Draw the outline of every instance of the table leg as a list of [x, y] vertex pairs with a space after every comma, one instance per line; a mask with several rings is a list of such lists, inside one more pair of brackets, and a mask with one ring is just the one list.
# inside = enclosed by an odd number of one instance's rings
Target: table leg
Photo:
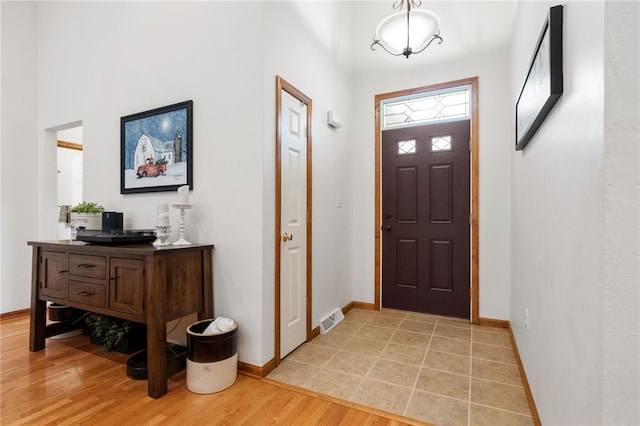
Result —
[[39, 291], [38, 268], [39, 251], [37, 247], [33, 247], [32, 270], [31, 306], [30, 319], [29, 351], [35, 352], [45, 348], [46, 326], [46, 301], [40, 300], [38, 299]]
[[202, 252], [203, 260], [202, 258], [203, 272], [203, 311], [198, 313], [198, 319], [201, 320], [214, 318], [213, 299], [213, 278], [212, 255], [212, 250], [203, 250]]
[[147, 354], [148, 376], [148, 394], [153, 398], [158, 398], [167, 393], [167, 374], [166, 341], [166, 324], [155, 323], [157, 324], [147, 324]]
[[46, 301], [36, 300], [32, 302], [30, 317], [30, 325], [29, 348], [30, 352], [35, 352], [45, 348], [46, 326]]
[[[165, 275], [158, 272], [165, 270], [164, 257], [155, 257], [151, 263], [150, 271], [146, 273], [147, 281], [146, 286], [147, 291], [145, 303], [147, 330], [147, 358], [148, 380], [148, 395], [153, 398], [158, 398], [167, 393], [167, 371], [166, 348], [165, 296], [166, 280]], [[151, 277], [155, 277], [152, 283]]]

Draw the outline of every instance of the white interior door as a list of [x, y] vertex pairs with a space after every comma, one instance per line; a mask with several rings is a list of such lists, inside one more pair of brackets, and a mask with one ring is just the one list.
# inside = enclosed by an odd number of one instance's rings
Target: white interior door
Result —
[[307, 223], [306, 219], [307, 163], [307, 105], [282, 89], [280, 114], [281, 120], [281, 219], [280, 270], [280, 355], [281, 359], [306, 341], [306, 287], [307, 281], [306, 248]]

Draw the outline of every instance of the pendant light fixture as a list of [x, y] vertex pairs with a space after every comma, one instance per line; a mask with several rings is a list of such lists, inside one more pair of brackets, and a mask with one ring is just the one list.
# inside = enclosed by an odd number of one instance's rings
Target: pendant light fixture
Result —
[[[372, 51], [379, 45], [386, 51], [395, 56], [404, 56], [408, 59], [410, 55], [424, 51], [434, 40], [438, 40], [439, 44], [443, 42], [439, 32], [440, 18], [433, 12], [418, 8], [421, 4], [421, 0], [399, 0], [394, 3], [393, 8], [398, 11], [383, 19], [377, 26], [371, 46]], [[406, 3], [406, 11], [402, 10]]]

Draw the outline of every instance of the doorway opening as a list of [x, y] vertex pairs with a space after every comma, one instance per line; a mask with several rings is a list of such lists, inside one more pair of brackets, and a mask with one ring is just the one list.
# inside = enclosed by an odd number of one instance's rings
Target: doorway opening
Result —
[[[394, 101], [419, 96], [427, 98], [431, 94], [455, 91], [459, 88], [470, 87], [469, 110], [469, 133], [469, 190], [469, 217], [468, 221], [470, 244], [470, 269], [468, 278], [470, 319], [472, 323], [479, 323], [479, 279], [478, 268], [479, 264], [478, 187], [478, 168], [479, 164], [478, 145], [478, 77], [466, 79], [428, 86], [375, 95], [375, 235], [374, 243], [375, 259], [374, 284], [374, 301], [375, 309], [381, 309], [383, 296], [383, 234], [390, 228], [382, 228], [385, 224], [383, 216], [389, 218], [390, 212], [383, 212], [382, 180], [383, 156], [382, 148], [383, 140], [383, 125], [393, 129], [395, 117], [388, 118], [383, 115], [383, 108]], [[398, 146], [399, 154], [407, 153], [402, 150], [411, 150], [412, 145], [401, 139]], [[448, 253], [448, 249], [444, 243], [434, 247], [434, 253]], [[405, 117], [404, 121], [413, 121], [413, 117]], [[433, 149], [440, 150], [439, 146], [433, 144]], [[443, 270], [437, 272], [442, 276]], [[417, 120], [413, 125], [421, 123]], [[438, 139], [437, 144], [443, 143]], [[412, 247], [408, 243], [405, 247]], [[422, 114], [429, 116], [428, 112]]]
[[71, 231], [68, 212], [71, 207], [82, 202], [83, 195], [83, 127], [81, 126], [70, 127], [56, 132], [57, 148], [57, 205], [59, 210], [59, 214], [57, 236], [59, 240], [67, 240], [71, 239]]

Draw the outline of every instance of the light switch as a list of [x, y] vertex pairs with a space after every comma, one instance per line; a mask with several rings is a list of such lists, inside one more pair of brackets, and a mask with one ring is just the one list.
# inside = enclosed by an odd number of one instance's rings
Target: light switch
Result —
[[343, 202], [342, 197], [341, 195], [337, 195], [336, 198], [336, 207], [338, 208], [342, 208], [343, 206]]

